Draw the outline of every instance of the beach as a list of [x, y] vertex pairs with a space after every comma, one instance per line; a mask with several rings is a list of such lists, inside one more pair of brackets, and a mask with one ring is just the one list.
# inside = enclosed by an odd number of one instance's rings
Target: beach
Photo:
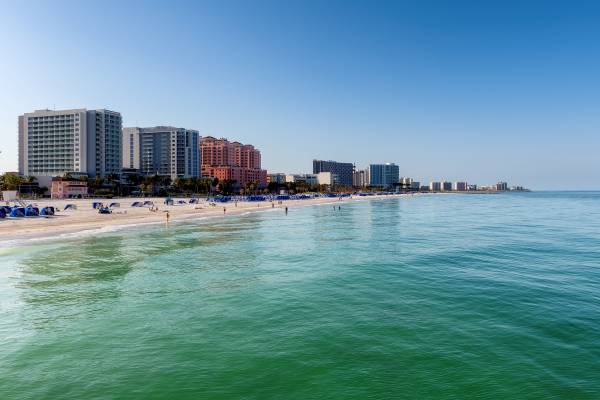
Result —
[[[234, 216], [250, 212], [258, 212], [279, 209], [284, 213], [287, 206], [289, 210], [301, 206], [371, 200], [403, 196], [398, 194], [394, 195], [361, 197], [357, 196], [342, 198], [321, 197], [308, 199], [279, 201], [244, 201], [221, 203], [211, 203], [202, 199], [196, 204], [188, 204], [189, 198], [173, 198], [174, 205], [164, 205], [165, 198], [125, 198], [103, 199], [65, 199], [57, 200], [49, 199], [25, 201], [26, 204], [32, 204], [38, 207], [52, 206], [60, 210], [54, 216], [48, 217], [7, 218], [0, 221], [0, 237], [13, 240], [20, 239], [53, 237], [59, 235], [110, 228], [133, 226], [144, 224], [166, 224], [168, 211], [170, 223], [199, 218]], [[99, 214], [97, 209], [92, 208], [94, 202], [101, 202], [108, 206], [112, 203], [119, 203], [119, 207], [112, 208], [112, 214]], [[131, 207], [134, 202], [152, 201], [157, 210], [152, 212], [149, 206], [139, 207]], [[76, 209], [63, 210], [67, 204], [75, 205]], [[178, 204], [178, 200], [183, 200], [187, 204]]]

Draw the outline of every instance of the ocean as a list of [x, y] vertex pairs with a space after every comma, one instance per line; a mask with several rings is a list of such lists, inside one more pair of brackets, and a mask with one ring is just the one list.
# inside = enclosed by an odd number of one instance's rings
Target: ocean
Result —
[[600, 192], [534, 192], [487, 195], [428, 195], [389, 199], [341, 202], [339, 211], [332, 204], [290, 208], [288, 216], [280, 209], [240, 216], [136, 227], [109, 232], [25, 243], [0, 249], [0, 399], [540, 399], [600, 399]]

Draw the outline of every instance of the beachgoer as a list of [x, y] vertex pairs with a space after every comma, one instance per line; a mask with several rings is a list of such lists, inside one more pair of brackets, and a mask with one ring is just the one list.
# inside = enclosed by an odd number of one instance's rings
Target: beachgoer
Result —
[[286, 205], [285, 209], [285, 213], [287, 216], [288, 212], [288, 208]]
[[168, 227], [170, 216], [168, 210], [166, 213], [166, 226]]
[[226, 209], [224, 206], [223, 211], [224, 215], [226, 213]]

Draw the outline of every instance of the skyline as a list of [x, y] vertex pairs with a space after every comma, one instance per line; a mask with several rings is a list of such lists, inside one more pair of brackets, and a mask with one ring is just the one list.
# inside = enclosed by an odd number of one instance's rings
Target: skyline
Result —
[[471, 2], [412, 4], [380, 3], [376, 9], [364, 3], [308, 2], [282, 5], [274, 2], [178, 4], [179, 8], [152, 3], [106, 3], [102, 19], [83, 18], [94, 7], [74, 2], [36, 4], [6, 4], [0, 23], [2, 102], [0, 116], [0, 173], [17, 169], [17, 116], [38, 109], [105, 108], [122, 113], [124, 127], [166, 125], [198, 130], [202, 136], [210, 135], [253, 144], [262, 152], [264, 168], [271, 172], [309, 172], [313, 158], [355, 163], [359, 169], [371, 163], [395, 162], [402, 174], [425, 182], [442, 179], [488, 184], [501, 180], [536, 189], [600, 189], [598, 146], [600, 118], [597, 114], [600, 57], [595, 43], [600, 36], [595, 21], [600, 14], [596, 4], [581, 2], [575, 7], [556, 2], [503, 3], [504, 8]]

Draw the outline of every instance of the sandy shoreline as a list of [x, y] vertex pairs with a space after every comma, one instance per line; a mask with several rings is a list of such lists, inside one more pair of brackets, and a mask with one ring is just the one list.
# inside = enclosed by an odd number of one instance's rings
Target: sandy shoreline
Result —
[[[53, 200], [39, 200], [26, 202], [40, 207], [53, 206], [61, 210], [52, 217], [32, 217], [9, 219], [0, 219], [0, 239], [12, 241], [16, 240], [52, 238], [69, 234], [75, 235], [80, 232], [91, 231], [113, 230], [146, 224], [166, 224], [166, 211], [168, 211], [170, 223], [191, 219], [201, 219], [207, 217], [221, 217], [234, 216], [249, 212], [256, 212], [281, 209], [282, 214], [287, 206], [291, 212], [294, 207], [330, 203], [375, 200], [405, 196], [400, 194], [396, 195], [343, 198], [341, 201], [336, 198], [320, 198], [300, 200], [286, 200], [281, 203], [268, 201], [258, 202], [238, 202], [236, 206], [233, 202], [225, 203], [216, 203], [215, 207], [202, 200], [199, 204], [165, 205], [164, 198], [132, 198], [105, 200], [83, 199]], [[120, 203], [120, 207], [114, 208], [112, 214], [100, 214], [91, 206], [94, 201], [102, 201], [106, 204], [115, 202]], [[134, 201], [152, 200], [159, 211], [151, 212], [148, 207], [130, 207]], [[65, 204], [75, 204], [78, 209], [63, 211]], [[180, 199], [175, 198], [175, 203]]]

